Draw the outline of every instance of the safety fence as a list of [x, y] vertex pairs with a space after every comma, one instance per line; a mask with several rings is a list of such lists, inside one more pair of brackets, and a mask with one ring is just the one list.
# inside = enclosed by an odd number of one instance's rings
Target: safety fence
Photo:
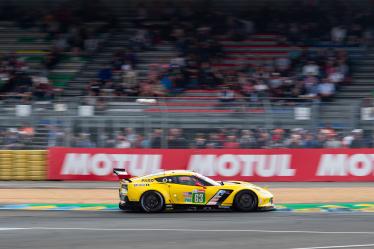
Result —
[[[306, 99], [286, 99], [264, 98], [255, 100], [248, 98], [238, 98], [231, 102], [221, 102], [215, 97], [191, 97], [147, 98], [143, 99], [126, 97], [104, 97], [96, 98], [89, 97], [57, 99], [53, 101], [38, 101], [27, 103], [21, 103], [16, 99], [0, 99], [0, 131], [6, 139], [0, 139], [0, 149], [44, 149], [50, 146], [83, 147], [105, 147], [112, 148], [118, 146], [118, 138], [128, 132], [124, 129], [129, 128], [145, 142], [151, 140], [155, 130], [161, 131], [159, 148], [177, 148], [169, 144], [168, 135], [169, 129], [177, 128], [182, 129], [188, 145], [176, 147], [187, 148], [194, 142], [194, 138], [201, 134], [206, 137], [212, 133], [216, 133], [220, 129], [229, 129], [244, 130], [260, 128], [269, 131], [278, 128], [288, 130], [296, 128], [301, 128], [314, 132], [320, 128], [328, 126], [334, 128], [343, 136], [358, 128], [367, 131], [367, 137], [371, 137], [374, 130], [374, 102], [370, 99], [348, 103], [342, 102], [322, 103]], [[30, 136], [13, 131], [22, 127], [33, 128], [35, 133]], [[148, 145], [130, 147], [154, 147]]]
[[46, 180], [47, 166], [47, 150], [0, 150], [0, 180]]

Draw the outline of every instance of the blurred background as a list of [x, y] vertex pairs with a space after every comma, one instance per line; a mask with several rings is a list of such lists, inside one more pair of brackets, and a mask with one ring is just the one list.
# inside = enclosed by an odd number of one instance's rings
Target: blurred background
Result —
[[114, 148], [374, 148], [374, 2], [370, 0], [209, 0], [170, 1], [164, 0], [113, 0], [107, 1], [71, 0], [0, 0], [0, 149], [43, 149], [54, 146], [93, 148], [97, 147]]

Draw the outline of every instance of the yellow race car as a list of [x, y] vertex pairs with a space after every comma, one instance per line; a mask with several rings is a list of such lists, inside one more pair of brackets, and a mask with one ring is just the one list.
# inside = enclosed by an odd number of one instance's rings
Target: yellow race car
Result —
[[123, 210], [141, 210], [148, 213], [155, 212], [160, 212], [171, 208], [175, 209], [179, 208], [186, 209], [202, 209], [231, 208], [238, 211], [248, 212], [258, 210], [271, 210], [274, 208], [273, 201], [273, 195], [267, 190], [247, 182], [239, 181], [218, 182], [202, 175], [194, 172], [183, 170], [167, 171], [155, 174], [138, 177], [133, 177], [127, 174], [125, 169], [114, 169], [113, 172], [120, 178], [119, 199], [120, 197], [119, 208]]

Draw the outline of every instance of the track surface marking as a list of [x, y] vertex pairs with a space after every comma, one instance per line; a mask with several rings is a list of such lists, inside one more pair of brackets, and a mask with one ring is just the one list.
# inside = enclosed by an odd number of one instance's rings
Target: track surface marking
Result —
[[302, 248], [311, 249], [336, 248], [343, 245], [370, 245], [374, 243], [374, 213], [305, 213], [275, 212], [253, 213], [211, 212], [192, 212], [148, 214], [113, 211], [102, 212], [94, 211], [87, 212], [65, 211], [14, 211], [0, 210], [0, 247], [6, 249], [22, 249], [26, 247], [30, 249], [64, 249], [68, 248], [83, 249], [125, 249], [129, 248], [144, 249], [188, 249], [193, 248], [216, 249], [239, 248], [260, 249], [279, 249]]
[[342, 248], [351, 248], [368, 247], [374, 247], [374, 244], [365, 244], [363, 245], [351, 245], [335, 246], [328, 246], [316, 247], [312, 247], [296, 248], [292, 248], [295, 249], [325, 249]]

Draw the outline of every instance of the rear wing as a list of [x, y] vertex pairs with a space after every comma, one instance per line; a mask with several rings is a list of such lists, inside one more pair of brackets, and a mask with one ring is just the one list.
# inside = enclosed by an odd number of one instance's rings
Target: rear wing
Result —
[[125, 169], [113, 169], [113, 173], [117, 175], [117, 177], [121, 180], [123, 179], [127, 180], [131, 182], [130, 179], [131, 178], [133, 177], [127, 173]]

